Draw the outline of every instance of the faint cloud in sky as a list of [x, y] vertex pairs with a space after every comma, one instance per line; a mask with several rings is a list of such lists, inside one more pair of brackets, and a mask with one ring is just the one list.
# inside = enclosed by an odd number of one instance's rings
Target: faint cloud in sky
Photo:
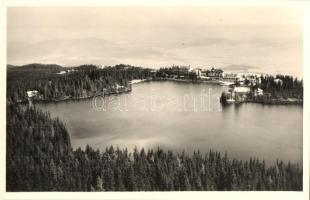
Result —
[[245, 67], [244, 62], [249, 66], [257, 66], [259, 71], [268, 71], [272, 72], [281, 71], [298, 76], [302, 76], [302, 13], [300, 9], [275, 7], [97, 7], [71, 8], [9, 7], [8, 12], [7, 30], [8, 40], [8, 64], [24, 64], [36, 62], [60, 63], [68, 66], [88, 63], [110, 65], [122, 63], [148, 67], [154, 67], [169, 66], [173, 64], [181, 64], [207, 68], [212, 65], [235, 70], [252, 70]]

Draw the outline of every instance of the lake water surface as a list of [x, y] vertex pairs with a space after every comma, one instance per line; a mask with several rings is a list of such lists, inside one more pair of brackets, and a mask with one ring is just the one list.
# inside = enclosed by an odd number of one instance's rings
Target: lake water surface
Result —
[[213, 84], [197, 84], [163, 81], [161, 82], [146, 82], [133, 85], [132, 92], [103, 98], [99, 97], [91, 99], [75, 101], [68, 101], [53, 103], [36, 103], [37, 107], [50, 112], [52, 117], [58, 117], [66, 124], [70, 134], [72, 144], [74, 148], [80, 147], [84, 148], [88, 144], [95, 148], [104, 149], [108, 146], [112, 145], [131, 150], [135, 147], [154, 148], [160, 147], [180, 151], [184, 150], [188, 152], [198, 149], [202, 152], [208, 152], [210, 148], [222, 152], [227, 152], [229, 157], [234, 157], [240, 159], [248, 159], [251, 155], [263, 159], [268, 163], [273, 163], [277, 158], [287, 161], [296, 161], [302, 163], [302, 118], [303, 110], [301, 106], [287, 105], [266, 105], [247, 103], [222, 107], [219, 102], [220, 93], [227, 88]]

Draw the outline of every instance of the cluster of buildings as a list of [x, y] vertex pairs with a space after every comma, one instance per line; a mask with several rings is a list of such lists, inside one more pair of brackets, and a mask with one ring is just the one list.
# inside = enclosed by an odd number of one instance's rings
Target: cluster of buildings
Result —
[[224, 76], [224, 71], [220, 69], [215, 69], [213, 66], [211, 70], [204, 70], [200, 68], [192, 68], [189, 66], [177, 66], [173, 65], [171, 69], [172, 76], [180, 78], [185, 78], [190, 75], [194, 75], [196, 78], [201, 79], [207, 79], [212, 80], [210, 79], [218, 80], [223, 78]]
[[210, 80], [217, 81], [220, 83], [226, 83], [233, 84], [237, 83], [243, 85], [255, 86], [256, 85], [261, 82], [260, 81], [260, 76], [252, 74], [232, 73], [227, 73], [220, 69], [213, 67], [210, 68], [212, 69], [191, 68], [190, 66], [180, 66], [174, 65], [170, 68], [165, 68], [165, 72], [164, 76], [171, 78], [173, 78], [184, 79], [193, 77], [193, 76], [199, 80]]
[[222, 97], [226, 97], [223, 99], [225, 99], [224, 103], [238, 103], [246, 101], [255, 98], [261, 97], [265, 94], [264, 93], [263, 89], [259, 88], [259, 83], [261, 82], [261, 78], [256, 75], [243, 75], [239, 78], [238, 78], [235, 84], [230, 85], [227, 91], [222, 92], [221, 102], [224, 102], [222, 101]]
[[[225, 91], [222, 93], [221, 102], [226, 103], [237, 103], [245, 101], [249, 99], [249, 98], [253, 98], [261, 96], [265, 95], [264, 94], [262, 89], [257, 87], [253, 88], [248, 86], [236, 86], [228, 88], [228, 91]], [[225, 97], [225, 101], [222, 100], [223, 97]]]
[[169, 78], [182, 79], [192, 78], [194, 76], [198, 80], [204, 81], [206, 82], [210, 81], [221, 84], [221, 85], [225, 85], [229, 86], [228, 90], [223, 93], [225, 97], [226, 102], [228, 103], [241, 102], [245, 101], [250, 98], [262, 96], [265, 94], [262, 89], [258, 87], [261, 83], [261, 79], [260, 75], [256, 74], [234, 73], [225, 73], [222, 69], [218, 69], [214, 67], [210, 69], [192, 68], [189, 66], [173, 66], [166, 70], [164, 76]]

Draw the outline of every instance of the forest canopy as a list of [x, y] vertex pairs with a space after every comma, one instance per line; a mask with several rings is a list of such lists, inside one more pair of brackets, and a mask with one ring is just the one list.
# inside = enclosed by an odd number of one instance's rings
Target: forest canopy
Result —
[[[184, 152], [175, 152], [159, 148], [155, 149], [120, 149], [112, 146], [104, 150], [94, 149], [88, 145], [84, 148], [72, 149], [69, 134], [65, 125], [57, 118], [51, 118], [50, 114], [29, 105], [20, 103], [28, 100], [27, 90], [37, 90], [39, 94], [38, 100], [60, 100], [65, 97], [78, 98], [94, 96], [104, 90], [112, 92], [116, 86], [130, 87], [129, 81], [136, 79], [148, 79], [154, 76], [152, 70], [128, 65], [118, 65], [113, 67], [99, 68], [93, 65], [84, 65], [73, 68], [66, 68], [56, 65], [31, 64], [24, 66], [10, 66], [7, 72], [7, 96], [6, 175], [6, 191], [189, 191], [253, 190], [302, 191], [303, 171], [301, 163], [285, 163], [279, 160], [272, 164], [267, 166], [264, 161], [253, 158], [242, 160], [231, 158], [227, 155], [211, 149], [206, 153], [202, 153], [198, 150], [191, 154]], [[295, 80], [290, 77], [278, 77], [282, 81], [281, 85], [275, 84], [271, 77], [262, 78], [261, 87], [274, 95], [287, 92], [297, 96], [302, 94], [302, 83]]]
[[49, 114], [32, 107], [7, 106], [7, 176], [7, 191], [189, 191], [198, 191], [205, 190], [209, 191], [236, 190], [268, 190], [301, 191], [303, 177], [302, 166], [298, 163], [285, 163], [278, 160], [271, 166], [267, 166], [265, 162], [254, 158], [244, 161], [230, 158], [225, 154], [211, 150], [207, 154], [196, 151], [190, 155], [185, 152], [178, 153], [161, 149], [135, 149], [131, 151], [117, 148], [112, 146], [104, 150], [94, 149], [87, 145], [85, 149], [80, 148], [73, 150], [70, 143], [70, 139], [67, 129], [59, 119], [52, 119]]
[[[108, 67], [101, 69], [94, 65], [83, 65], [75, 67], [69, 67], [67, 68], [56, 65], [51, 65], [32, 64], [18, 67], [10, 67], [7, 72], [7, 104], [13, 104], [27, 101], [27, 91], [32, 90], [37, 90], [39, 94], [37, 98], [39, 100], [61, 100], [67, 98], [74, 98], [72, 99], [84, 98], [101, 94], [103, 90], [107, 90], [109, 92], [113, 92], [118, 84], [119, 86], [130, 87], [129, 81], [136, 79], [145, 79], [151, 76], [150, 69], [121, 64], [113, 67]], [[62, 74], [59, 72], [65, 72]]]

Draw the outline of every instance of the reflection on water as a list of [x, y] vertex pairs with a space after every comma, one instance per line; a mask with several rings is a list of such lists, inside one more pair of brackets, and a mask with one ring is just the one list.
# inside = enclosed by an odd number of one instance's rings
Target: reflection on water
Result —
[[37, 104], [41, 109], [50, 111], [52, 116], [57, 116], [66, 123], [69, 130], [73, 147], [85, 147], [87, 143], [94, 147], [103, 149], [107, 146], [114, 145], [123, 148], [133, 149], [135, 146], [149, 148], [159, 147], [180, 151], [184, 150], [189, 151], [198, 150], [207, 152], [210, 148], [227, 153], [232, 157], [247, 159], [252, 155], [272, 163], [276, 158], [294, 161], [302, 161], [302, 106], [271, 106], [256, 104], [229, 105], [222, 107], [219, 101], [220, 94], [226, 88], [217, 85], [168, 82], [148, 82], [134, 85], [132, 93], [110, 96], [98, 100], [95, 107], [93, 99], [42, 104]]

